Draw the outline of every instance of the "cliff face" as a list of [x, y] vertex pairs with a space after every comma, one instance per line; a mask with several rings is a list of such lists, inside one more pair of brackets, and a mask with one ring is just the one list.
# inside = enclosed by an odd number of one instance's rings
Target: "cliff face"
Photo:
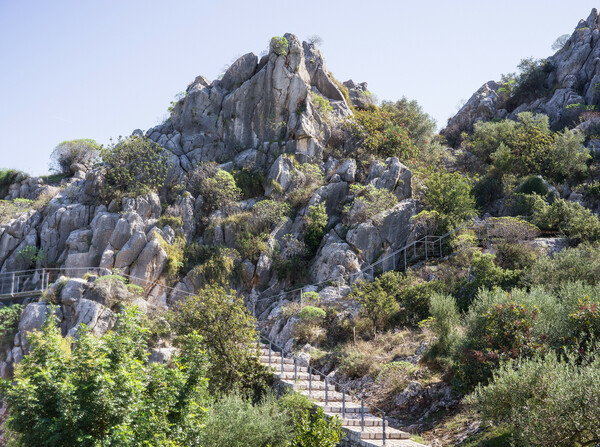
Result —
[[527, 96], [522, 99], [512, 98], [502, 91], [502, 83], [490, 81], [485, 84], [474, 94], [454, 117], [450, 119], [447, 126], [441, 133], [453, 141], [462, 131], [471, 131], [475, 121], [508, 118], [515, 119], [518, 113], [527, 111], [549, 115], [551, 125], [556, 129], [569, 124], [573, 109], [579, 108], [585, 110], [585, 106], [597, 107], [600, 103], [600, 18], [597, 10], [593, 9], [587, 20], [581, 20], [564, 46], [548, 59], [548, 63], [540, 75], [539, 83], [544, 93], [540, 95]]

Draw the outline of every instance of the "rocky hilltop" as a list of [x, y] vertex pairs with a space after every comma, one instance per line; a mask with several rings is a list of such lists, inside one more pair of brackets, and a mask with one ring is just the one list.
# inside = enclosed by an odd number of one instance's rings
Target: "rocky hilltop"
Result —
[[508, 118], [515, 119], [520, 112], [527, 111], [549, 115], [551, 127], [557, 130], [576, 121], [582, 112], [596, 109], [600, 104], [600, 19], [597, 9], [593, 9], [587, 19], [579, 22], [571, 36], [557, 52], [545, 61], [541, 61], [535, 66], [526, 67], [521, 79], [524, 88], [522, 92], [511, 91], [512, 83], [492, 81], [486, 82], [449, 121], [446, 127], [441, 133], [454, 142], [462, 132], [471, 132], [474, 122]]
[[[341, 124], [356, 111], [372, 104], [366, 83], [338, 82], [328, 70], [321, 52], [312, 44], [300, 42], [295, 35], [285, 34], [288, 47], [283, 49], [272, 46], [268, 54], [260, 59], [251, 52], [235, 61], [220, 80], [210, 81], [199, 75], [187, 88], [184, 96], [174, 105], [170, 120], [145, 132], [136, 129], [134, 135], [144, 135], [168, 151], [169, 165], [168, 185], [183, 184], [177, 193], [163, 191], [104, 203], [100, 197], [104, 181], [102, 168], [71, 167], [74, 175], [51, 187], [41, 179], [19, 176], [11, 186], [6, 200], [27, 199], [39, 203], [0, 226], [0, 273], [29, 269], [34, 265], [59, 267], [69, 283], [54, 291], [60, 308], [63, 334], [72, 334], [81, 322], [104, 332], [114, 324], [114, 302], [101, 290], [81, 277], [90, 268], [110, 269], [139, 279], [131, 281], [144, 289], [143, 298], [125, 290], [118, 293], [126, 301], [135, 299], [145, 310], [167, 309], [180, 292], [192, 293], [203, 285], [205, 278], [193, 270], [179, 272], [176, 277], [168, 274], [168, 266], [181, 236], [187, 244], [234, 249], [239, 246], [240, 227], [233, 216], [251, 213], [256, 203], [273, 197], [284, 203], [300, 193], [307, 194], [294, 211], [269, 229], [261, 252], [250, 259], [234, 254], [237, 288], [271, 336], [282, 345], [293, 346], [292, 329], [298, 319], [281, 316], [281, 308], [293, 298], [281, 299], [279, 292], [295, 285], [292, 279], [276, 274], [273, 253], [294, 253], [293, 247], [303, 240], [310, 208], [323, 203], [327, 216], [326, 232], [307, 271], [306, 282], [317, 283], [355, 273], [381, 256], [407, 243], [413, 236], [410, 220], [419, 207], [412, 197], [410, 170], [394, 157], [360, 166], [354, 158], [323, 157], [325, 146], [335, 144], [341, 152], [353, 145]], [[259, 194], [223, 208], [207, 211], [204, 198], [189, 187], [190, 175], [199, 163], [216, 162], [220, 171], [245, 172], [262, 180]], [[349, 232], [342, 225], [343, 204], [353, 204], [352, 184], [369, 185], [390, 191], [399, 203], [374, 218], [359, 219]], [[7, 354], [0, 366], [3, 377], [9, 377], [14, 362], [22, 358], [26, 346], [24, 333], [42, 325], [48, 302], [30, 303], [24, 311], [14, 345], [7, 347]], [[350, 291], [342, 280], [340, 287], [327, 287], [319, 292], [329, 300], [337, 300]], [[43, 260], [34, 261], [21, 255], [29, 246], [43, 254]], [[355, 206], [350, 213], [357, 216], [365, 213]], [[170, 223], [165, 217], [179, 219], [180, 227]]]

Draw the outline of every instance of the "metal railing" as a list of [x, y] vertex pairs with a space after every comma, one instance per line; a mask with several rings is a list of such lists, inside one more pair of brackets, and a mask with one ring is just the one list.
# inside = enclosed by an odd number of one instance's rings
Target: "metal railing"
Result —
[[[382, 424], [382, 437], [383, 445], [386, 445], [386, 413], [382, 410], [367, 400], [358, 396], [347, 390], [348, 386], [343, 385], [327, 376], [326, 374], [313, 367], [305, 360], [295, 356], [291, 353], [265, 336], [259, 336], [259, 350], [260, 344], [263, 340], [267, 342], [269, 347], [268, 362], [269, 368], [271, 368], [272, 361], [272, 352], [280, 352], [281, 359], [280, 366], [281, 376], [285, 372], [284, 363], [284, 358], [291, 358], [294, 363], [294, 383], [298, 383], [298, 362], [302, 363], [307, 369], [309, 385], [309, 397], [312, 396], [312, 380], [313, 375], [317, 375], [323, 378], [325, 390], [325, 405], [329, 405], [329, 386], [332, 385], [342, 394], [342, 406], [341, 410], [342, 418], [342, 423], [346, 415], [346, 396], [352, 397], [360, 402], [360, 408], [361, 432], [364, 432], [365, 422], [365, 415], [376, 416], [373, 412], [381, 414]], [[365, 403], [371, 411], [371, 412], [365, 412]], [[274, 369], [277, 370], [277, 364]]]
[[[387, 255], [357, 272], [341, 275], [336, 278], [330, 278], [326, 280], [268, 296], [259, 299], [255, 303], [269, 300], [273, 301], [277, 299], [281, 300], [290, 295], [299, 295], [301, 304], [305, 289], [312, 289], [327, 285], [337, 284], [338, 288], [345, 283], [352, 284], [361, 279], [372, 281], [376, 275], [392, 270], [406, 271], [411, 266], [421, 261], [427, 261], [433, 258], [442, 258], [446, 249], [449, 256], [451, 249], [444, 246], [444, 242], [456, 234], [463, 231], [477, 231], [477, 239], [482, 240], [488, 229], [487, 222], [477, 219], [471, 219], [455, 229], [440, 236], [425, 236], [415, 241], [411, 242]], [[256, 316], [254, 308], [252, 315]]]

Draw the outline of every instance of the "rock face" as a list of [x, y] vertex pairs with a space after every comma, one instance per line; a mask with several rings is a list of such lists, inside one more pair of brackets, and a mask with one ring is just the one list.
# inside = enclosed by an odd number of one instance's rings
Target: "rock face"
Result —
[[600, 80], [600, 18], [597, 10], [593, 9], [588, 18], [579, 22], [575, 30], [565, 45], [552, 56], [548, 58], [549, 68], [545, 74], [544, 85], [548, 92], [547, 95], [532, 99], [528, 99], [518, 104], [508, 104], [504, 95], [499, 94], [502, 84], [492, 81], [484, 84], [449, 122], [446, 128], [441, 133], [454, 141], [462, 131], [471, 131], [475, 122], [483, 120], [500, 119], [507, 117], [514, 119], [518, 113], [525, 111], [548, 114], [552, 127], [558, 128], [566, 124], [574, 110], [567, 107], [575, 104], [590, 105], [599, 105], [600, 95], [596, 87]]
[[[248, 53], [233, 63], [221, 79], [210, 83], [203, 77], [199, 77], [187, 88], [185, 96], [175, 106], [170, 120], [148, 131], [146, 135], [173, 153], [176, 166], [184, 171], [189, 170], [193, 163], [204, 161], [215, 161], [222, 163], [235, 159], [238, 165], [248, 159], [248, 151], [252, 151], [253, 164], [265, 171], [282, 152], [294, 153], [300, 161], [319, 161], [324, 147], [329, 137], [331, 124], [351, 113], [336, 82], [326, 68], [322, 54], [312, 44], [302, 43], [293, 34], [286, 34], [288, 49], [285, 55], [272, 50], [259, 61], [256, 55]], [[326, 116], [315, 106], [314, 95], [319, 95], [327, 99], [333, 107], [333, 112]], [[236, 156], [246, 153], [240, 161]]]

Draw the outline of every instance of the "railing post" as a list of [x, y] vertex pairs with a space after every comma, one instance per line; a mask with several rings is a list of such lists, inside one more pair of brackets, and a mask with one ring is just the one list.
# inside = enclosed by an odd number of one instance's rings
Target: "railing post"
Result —
[[298, 382], [297, 381], [297, 359], [298, 358], [294, 357], [294, 383]]
[[407, 257], [406, 253], [407, 249], [405, 247], [404, 252], [404, 271], [408, 270], [407, 269]]
[[345, 417], [345, 388], [342, 388], [343, 397], [342, 398], [342, 419], [346, 418]]
[[325, 377], [325, 405], [328, 405], [328, 379], [329, 378]]
[[364, 399], [361, 399], [361, 431], [364, 431]]
[[442, 252], [442, 240], [441, 236], [439, 240], [440, 252], [440, 258], [442, 258], [443, 257]]
[[273, 342], [269, 341], [269, 371], [271, 368], [271, 364], [272, 348], [272, 343]]
[[386, 427], [385, 429], [386, 419], [385, 412], [384, 412], [382, 417], [383, 421], [383, 426], [382, 424], [383, 432], [383, 445], [387, 444], [386, 443]]
[[11, 292], [11, 296], [14, 296], [15, 282], [15, 274], [13, 271], [12, 276]]
[[309, 375], [309, 397], [312, 393], [312, 367], [309, 365], [308, 371]]
[[428, 242], [427, 235], [425, 238], [425, 250], [426, 262], [428, 259], [428, 245], [427, 247]]
[[413, 242], [413, 254], [416, 259], [416, 242], [417, 241]]
[[284, 351], [282, 348], [281, 353], [281, 375], [283, 375], [284, 371]]

